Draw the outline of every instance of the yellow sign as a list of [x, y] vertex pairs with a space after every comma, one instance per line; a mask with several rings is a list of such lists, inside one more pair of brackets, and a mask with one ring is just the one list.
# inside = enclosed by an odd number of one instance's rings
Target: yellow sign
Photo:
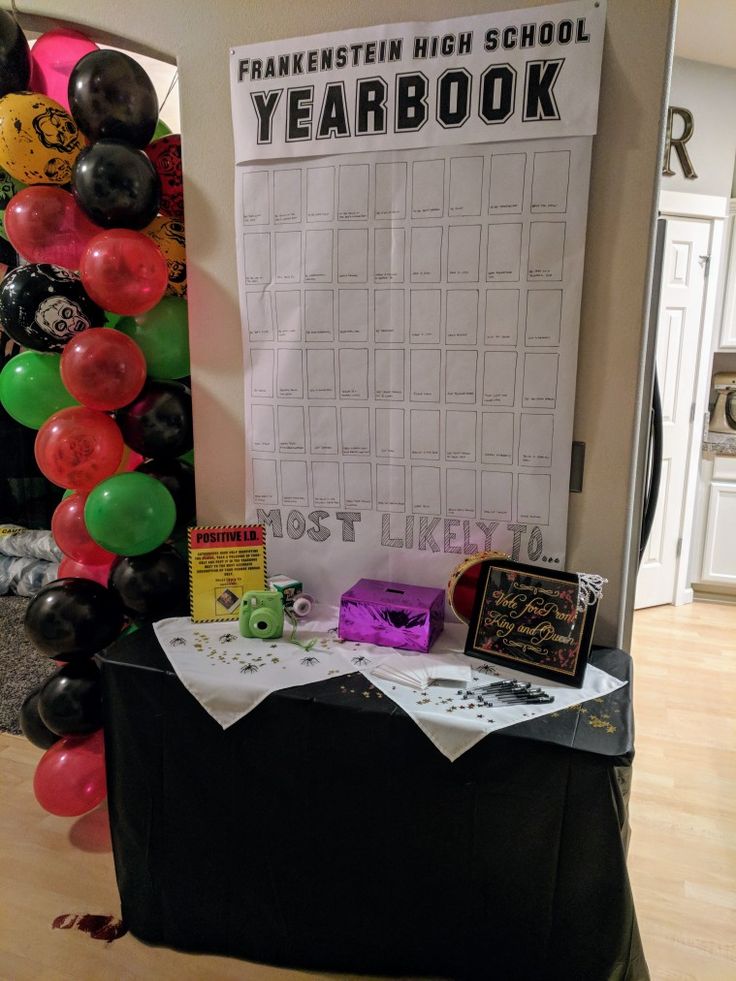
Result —
[[238, 620], [241, 598], [248, 590], [262, 590], [266, 588], [265, 528], [261, 525], [190, 527], [188, 546], [190, 570], [190, 595], [191, 617], [196, 622]]

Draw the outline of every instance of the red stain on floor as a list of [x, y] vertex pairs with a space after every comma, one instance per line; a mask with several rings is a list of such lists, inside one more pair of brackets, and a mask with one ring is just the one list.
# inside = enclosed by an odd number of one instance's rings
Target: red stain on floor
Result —
[[109, 943], [121, 937], [128, 931], [122, 920], [109, 915], [83, 914], [63, 914], [53, 919], [52, 929], [76, 929], [87, 934], [93, 939], [105, 941]]

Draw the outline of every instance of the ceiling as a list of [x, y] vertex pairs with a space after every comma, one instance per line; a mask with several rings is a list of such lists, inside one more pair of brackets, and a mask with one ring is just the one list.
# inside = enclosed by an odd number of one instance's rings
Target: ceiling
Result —
[[736, 69], [736, 0], [679, 0], [675, 47], [675, 53], [678, 57], [707, 62]]

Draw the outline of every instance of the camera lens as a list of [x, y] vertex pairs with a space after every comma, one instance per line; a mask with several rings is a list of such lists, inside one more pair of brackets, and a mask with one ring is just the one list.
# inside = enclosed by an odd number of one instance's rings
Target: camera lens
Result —
[[256, 611], [251, 615], [249, 623], [251, 633], [255, 637], [267, 638], [272, 636], [276, 627], [276, 623], [274, 615], [270, 610], [262, 608]]
[[305, 617], [311, 612], [313, 602], [312, 598], [303, 593], [295, 599], [292, 606], [292, 611], [294, 615], [300, 618]]

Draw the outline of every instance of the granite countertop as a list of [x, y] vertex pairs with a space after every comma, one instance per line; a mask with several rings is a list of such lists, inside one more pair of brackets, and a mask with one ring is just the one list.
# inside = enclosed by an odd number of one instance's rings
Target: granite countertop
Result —
[[728, 434], [716, 433], [708, 431], [705, 437], [702, 448], [704, 454], [710, 454], [724, 456], [736, 456], [736, 431], [732, 434]]

